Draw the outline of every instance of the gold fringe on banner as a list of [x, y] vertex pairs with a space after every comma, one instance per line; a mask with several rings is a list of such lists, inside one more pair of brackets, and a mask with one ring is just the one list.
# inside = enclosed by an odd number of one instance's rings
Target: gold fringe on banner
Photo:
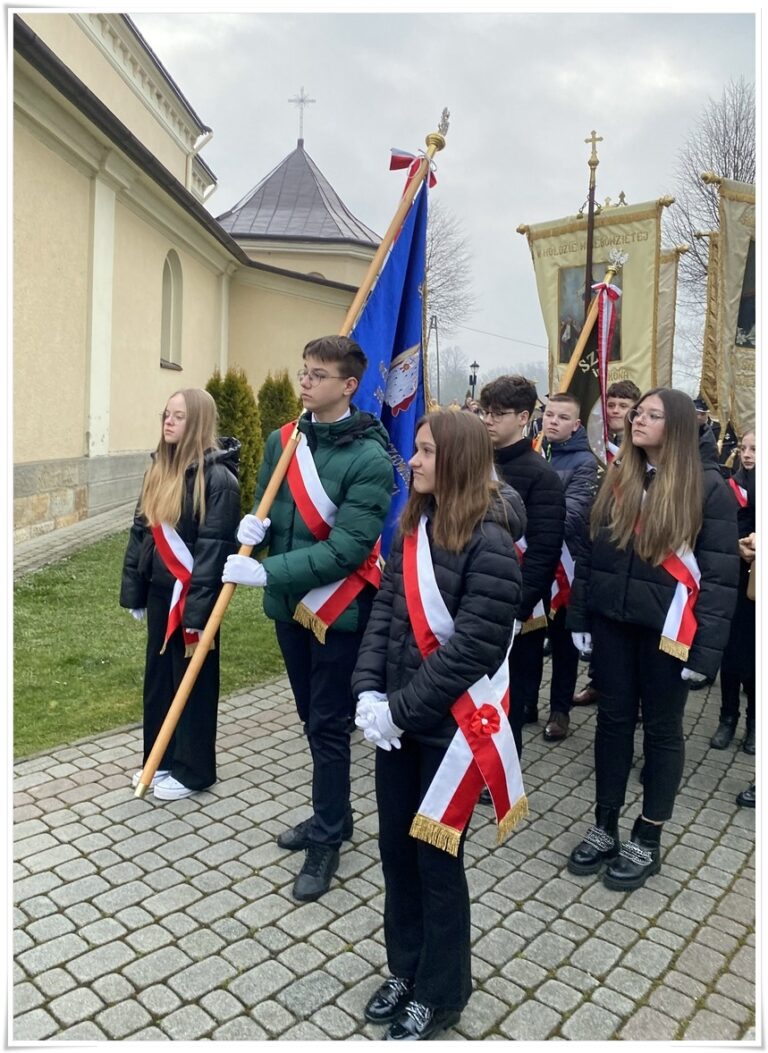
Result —
[[685, 662], [688, 658], [690, 648], [687, 646], [663, 635], [660, 640], [659, 649], [668, 654]]
[[530, 618], [523, 623], [520, 635], [523, 635], [527, 633], [547, 626], [547, 618], [543, 615]]
[[[191, 658], [195, 651], [199, 643], [193, 643], [185, 645], [185, 659]], [[215, 650], [216, 646], [215, 639], [210, 643], [209, 652]]]
[[529, 812], [527, 797], [523, 795], [509, 810], [503, 818], [498, 824], [497, 843], [501, 844], [520, 821], [528, 816]]
[[304, 627], [311, 630], [319, 642], [324, 644], [326, 635], [327, 627], [317, 615], [301, 602], [296, 607], [292, 618]]
[[461, 839], [461, 832], [436, 820], [417, 813], [410, 827], [410, 836], [424, 841], [439, 849], [446, 851], [457, 858]]

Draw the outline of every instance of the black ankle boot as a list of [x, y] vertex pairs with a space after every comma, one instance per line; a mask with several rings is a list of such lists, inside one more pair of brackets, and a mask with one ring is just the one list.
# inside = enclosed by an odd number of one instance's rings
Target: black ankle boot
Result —
[[721, 750], [728, 748], [734, 736], [738, 717], [720, 715], [720, 722], [716, 731], [710, 741], [710, 748]]
[[628, 891], [640, 888], [649, 877], [660, 871], [660, 838], [662, 825], [650, 823], [641, 817], [635, 821], [630, 841], [622, 843], [618, 855], [614, 861], [610, 862], [603, 877], [603, 882], [606, 887], [619, 891]]
[[756, 751], [755, 728], [754, 722], [748, 722], [746, 728], [746, 733], [742, 745], [742, 751], [750, 755], [755, 755]]
[[618, 823], [619, 809], [598, 805], [595, 812], [596, 820], [595, 825], [591, 826], [584, 838], [570, 854], [567, 865], [568, 872], [579, 875], [596, 873], [604, 863], [615, 858], [619, 852]]

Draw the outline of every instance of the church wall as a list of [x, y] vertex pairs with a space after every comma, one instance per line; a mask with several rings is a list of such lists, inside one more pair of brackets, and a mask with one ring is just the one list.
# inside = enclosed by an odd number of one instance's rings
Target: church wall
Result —
[[183, 185], [185, 181], [187, 154], [181, 144], [157, 118], [101, 50], [97, 47], [78, 21], [79, 17], [87, 18], [97, 33], [102, 15], [77, 16], [70, 14], [24, 12], [19, 15], [68, 68], [72, 70], [158, 159]]
[[251, 259], [256, 261], [306, 274], [318, 275], [328, 280], [340, 282], [358, 287], [364, 279], [375, 250], [366, 251], [360, 248], [360, 258], [355, 255], [336, 254], [323, 246], [318, 252], [295, 252], [288, 250], [258, 248], [246, 242], [240, 242], [241, 246]]

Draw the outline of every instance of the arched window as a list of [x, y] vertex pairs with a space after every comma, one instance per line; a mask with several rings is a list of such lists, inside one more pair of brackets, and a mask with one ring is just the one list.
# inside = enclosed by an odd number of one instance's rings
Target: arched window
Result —
[[181, 369], [181, 343], [183, 286], [181, 265], [178, 255], [174, 250], [170, 250], [164, 262], [162, 284], [161, 347], [161, 366], [172, 368]]

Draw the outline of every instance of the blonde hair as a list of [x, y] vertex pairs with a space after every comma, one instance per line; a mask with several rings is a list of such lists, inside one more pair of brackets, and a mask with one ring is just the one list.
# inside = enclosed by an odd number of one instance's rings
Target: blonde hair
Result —
[[656, 477], [644, 498], [648, 462], [645, 450], [633, 444], [629, 413], [625, 419], [622, 444], [615, 460], [609, 467], [591, 513], [591, 535], [593, 540], [602, 526], [609, 525], [611, 539], [619, 549], [626, 549], [633, 537], [635, 552], [645, 560], [656, 566], [682, 545], [693, 546], [702, 524], [703, 488], [698, 426], [694, 405], [689, 396], [675, 389], [657, 388], [645, 393], [637, 402], [638, 407], [650, 396], [657, 396], [664, 406], [664, 430]]
[[474, 413], [457, 413], [447, 409], [426, 414], [417, 422], [416, 433], [425, 425], [429, 425], [435, 441], [435, 506], [432, 495], [418, 493], [412, 488], [400, 519], [400, 528], [403, 534], [410, 534], [417, 528], [421, 515], [431, 508], [433, 537], [436, 544], [450, 552], [459, 552], [466, 546], [476, 526], [488, 512], [492, 500], [496, 499], [503, 510], [497, 484], [492, 479], [493, 447], [486, 428]]
[[178, 445], [166, 442], [161, 425], [161, 435], [152, 464], [145, 476], [140, 501], [140, 510], [151, 527], [166, 521], [174, 527], [181, 519], [185, 495], [185, 477], [187, 469], [196, 464], [196, 472], [193, 487], [193, 512], [202, 524], [205, 518], [205, 493], [204, 460], [206, 450], [218, 447], [216, 402], [207, 391], [196, 387], [174, 392], [169, 398], [179, 395], [185, 400], [186, 422], [184, 433]]

